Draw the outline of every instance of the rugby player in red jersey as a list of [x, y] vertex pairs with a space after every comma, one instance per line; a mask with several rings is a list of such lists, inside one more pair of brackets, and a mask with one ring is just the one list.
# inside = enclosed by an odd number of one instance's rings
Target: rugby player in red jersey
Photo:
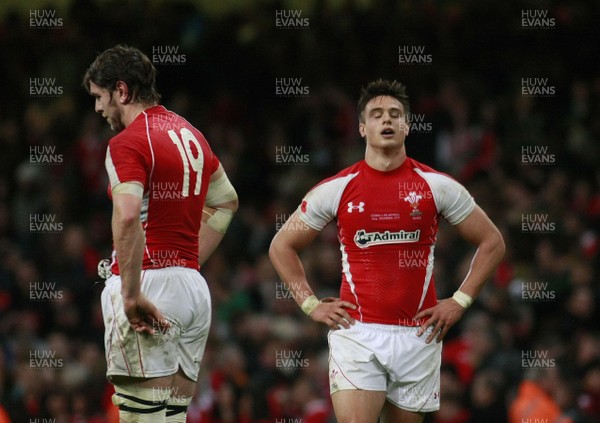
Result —
[[113, 203], [112, 226], [114, 248], [111, 267], [112, 275], [106, 281], [102, 295], [108, 379], [116, 386], [113, 401], [119, 409], [121, 422], [185, 422], [187, 407], [192, 397], [209, 330], [211, 317], [211, 300], [206, 282], [198, 269], [220, 243], [238, 205], [237, 196], [218, 159], [201, 133], [183, 118], [159, 105], [160, 97], [155, 88], [156, 69], [145, 54], [135, 48], [119, 45], [100, 53], [85, 73], [83, 85], [95, 99], [95, 111], [103, 116], [117, 134], [108, 143], [105, 165], [110, 180], [109, 193]]
[[[338, 423], [375, 423], [379, 418], [388, 423], [422, 423], [425, 413], [440, 409], [440, 369], [442, 340], [450, 328], [459, 320], [501, 260], [505, 249], [501, 234], [463, 186], [448, 176], [410, 158], [406, 155], [405, 139], [409, 132], [410, 108], [405, 88], [401, 83], [379, 80], [371, 83], [362, 90], [358, 105], [360, 134], [366, 141], [365, 159], [320, 183], [307, 193], [301, 204], [275, 236], [270, 247], [270, 255], [273, 265], [303, 311], [315, 321], [324, 323], [331, 328], [328, 337], [330, 350], [329, 375], [331, 396]], [[299, 252], [308, 246], [328, 223], [336, 220], [342, 263], [340, 298], [321, 301], [314, 295], [299, 258]], [[438, 224], [441, 217], [447, 220], [461, 236], [477, 248], [468, 273], [452, 298], [437, 300], [433, 277], [434, 255]]]

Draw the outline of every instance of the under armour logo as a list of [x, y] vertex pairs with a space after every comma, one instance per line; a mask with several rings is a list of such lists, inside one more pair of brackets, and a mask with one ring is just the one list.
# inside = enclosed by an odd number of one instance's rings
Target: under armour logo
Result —
[[365, 203], [361, 201], [357, 206], [354, 206], [352, 201], [347, 204], [348, 206], [348, 213], [352, 213], [353, 209], [358, 209], [359, 213], [365, 212], [364, 211], [364, 207]]

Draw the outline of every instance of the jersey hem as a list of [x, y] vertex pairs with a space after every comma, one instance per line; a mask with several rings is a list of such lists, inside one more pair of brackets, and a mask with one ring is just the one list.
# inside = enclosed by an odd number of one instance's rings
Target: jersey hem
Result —
[[[382, 329], [387, 328], [396, 328], [398, 327], [403, 328], [420, 327], [426, 320], [424, 319], [420, 321], [414, 320], [412, 319], [399, 317], [398, 319], [392, 322], [386, 320], [386, 321], [381, 320], [363, 319], [362, 320], [357, 317], [350, 315], [355, 318], [356, 321], [365, 324], [371, 325], [378, 325], [382, 326]], [[414, 321], [414, 324], [400, 324], [400, 320], [403, 320], [403, 322], [410, 322]], [[375, 326], [372, 328], [376, 328]]]
[[[141, 271], [149, 270], [173, 269], [177, 268], [186, 269], [196, 270], [199, 271], [200, 269], [200, 265], [197, 265], [197, 267], [185, 266], [168, 266], [162, 267], [146, 266], [142, 266]], [[115, 276], [119, 276], [121, 275], [120, 271], [117, 267], [116, 269], [112, 271], [112, 275]]]

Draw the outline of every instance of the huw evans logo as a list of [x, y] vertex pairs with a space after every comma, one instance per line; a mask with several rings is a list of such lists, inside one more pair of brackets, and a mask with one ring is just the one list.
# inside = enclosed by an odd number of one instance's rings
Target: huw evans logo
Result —
[[275, 161], [277, 165], [305, 165], [309, 163], [309, 154], [302, 152], [302, 146], [275, 146]]
[[38, 369], [46, 368], [55, 369], [62, 368], [64, 363], [62, 358], [56, 358], [56, 351], [44, 350], [31, 350], [29, 354], [30, 367]]
[[523, 233], [538, 233], [542, 234], [553, 233], [556, 231], [556, 223], [549, 220], [549, 215], [546, 213], [525, 213], [521, 215], [521, 229]]
[[308, 230], [308, 226], [302, 221], [296, 222], [288, 222], [288, 221], [292, 214], [285, 214], [277, 213], [275, 217], [275, 230], [278, 231], [285, 227], [284, 231], [285, 230], [300, 231]]
[[531, 281], [529, 282], [521, 282], [521, 299], [524, 301], [543, 301], [541, 302], [554, 301], [556, 298], [556, 294], [555, 290], [549, 289], [549, 282]]
[[425, 403], [429, 401], [436, 401], [439, 399], [440, 393], [439, 391], [433, 391], [429, 388], [417, 387], [411, 387], [407, 388], [401, 388], [398, 392], [397, 402], [421, 403]]
[[554, 29], [556, 24], [555, 18], [549, 17], [549, 10], [523, 9], [521, 12], [521, 24], [522, 28], [529, 29]]
[[57, 153], [56, 146], [29, 146], [29, 159], [30, 163], [35, 164], [63, 164], [63, 154]]
[[309, 86], [302, 84], [302, 78], [275, 78], [275, 92], [276, 96], [281, 97], [308, 97], [310, 91]]
[[179, 257], [179, 251], [173, 250], [153, 250], [150, 255], [150, 260], [151, 258], [153, 268], [182, 267], [187, 267], [187, 259]]
[[164, 343], [174, 339], [180, 338], [185, 332], [183, 326], [180, 321], [176, 318], [171, 318], [167, 319], [166, 318], [159, 320], [152, 320], [152, 328], [154, 331], [154, 336], [161, 340], [158, 342]]
[[400, 65], [428, 65], [432, 64], [432, 55], [426, 53], [425, 46], [409, 45], [400, 45], [398, 48], [398, 60]]
[[432, 133], [432, 123], [425, 120], [425, 114], [418, 114], [412, 113], [410, 116], [410, 133]]
[[412, 232], [401, 230], [397, 232], [392, 232], [388, 231], [382, 232], [367, 232], [362, 229], [357, 231], [354, 237], [354, 241], [357, 246], [361, 248], [366, 248], [372, 245], [377, 245], [401, 243], [407, 243], [418, 242], [420, 237], [420, 230], [416, 230]]
[[57, 220], [57, 216], [54, 214], [30, 214], [29, 219], [29, 226], [30, 232], [41, 233], [58, 233], [63, 231], [63, 223]]
[[180, 132], [186, 127], [186, 122], [173, 114], [170, 113], [166, 114], [152, 115], [150, 123], [151, 128], [158, 131], [167, 131], [171, 130], [175, 131]]
[[30, 282], [29, 296], [30, 300], [35, 301], [60, 301], [63, 297], [63, 291], [57, 289], [57, 284], [54, 282]]
[[398, 183], [399, 193], [399, 199], [403, 201], [409, 202], [408, 198], [414, 198], [420, 200], [431, 200], [433, 197], [433, 193], [429, 186], [426, 182], [412, 181], [404, 181]]
[[543, 146], [531, 145], [529, 146], [523, 145], [521, 148], [521, 162], [526, 165], [554, 165], [556, 162], [556, 155], [549, 152], [549, 146]]
[[555, 359], [553, 358], [548, 358], [548, 351], [527, 350], [521, 352], [521, 360], [522, 368], [552, 368], [556, 366]]
[[63, 87], [57, 84], [57, 79], [54, 77], [33, 77], [29, 79], [29, 93], [31, 97], [35, 97], [39, 98], [44, 97], [58, 97], [62, 96], [64, 92]]
[[285, 214], [277, 213], [275, 217], [275, 231], [279, 231], [290, 217], [292, 215], [288, 214]]
[[179, 182], [160, 181], [158, 182], [153, 182], [150, 192], [151, 193], [150, 198], [156, 201], [182, 201], [187, 198], [183, 195], [183, 191]]
[[276, 350], [276, 368], [283, 368], [290, 369], [307, 368], [309, 365], [309, 358], [302, 358], [302, 350]]
[[152, 402], [163, 402], [168, 397], [170, 405], [177, 406], [187, 406], [187, 396], [183, 393], [179, 391], [179, 387], [152, 387]]
[[275, 10], [275, 26], [278, 28], [286, 28], [305, 29], [309, 27], [309, 17], [302, 17], [302, 10]]
[[275, 296], [276, 300], [296, 300], [296, 296], [299, 296], [301, 298], [305, 298], [311, 294], [301, 289], [305, 286], [299, 282], [288, 282], [285, 284], [282, 282], [275, 282]]
[[537, 97], [541, 98], [550, 97], [554, 97], [556, 94], [556, 86], [550, 85], [549, 78], [527, 77], [529, 78], [521, 78], [521, 93], [523, 97]]
[[182, 65], [186, 64], [187, 60], [186, 55], [179, 52], [179, 46], [171, 45], [166, 45], [162, 46], [152, 46], [152, 60], [153, 64], [158, 65]]
[[425, 250], [398, 250], [399, 268], [404, 269], [425, 269], [429, 264], [428, 255]]
[[57, 16], [56, 10], [48, 9], [30, 9], [29, 16], [29, 23], [30, 29], [61, 29], [63, 26], [63, 18]]

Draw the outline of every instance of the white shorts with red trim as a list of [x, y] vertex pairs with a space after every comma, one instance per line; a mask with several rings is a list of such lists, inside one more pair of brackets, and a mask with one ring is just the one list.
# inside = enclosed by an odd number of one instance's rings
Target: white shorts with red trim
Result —
[[142, 378], [151, 378], [175, 374], [180, 366], [188, 378], [196, 381], [207, 340], [211, 321], [211, 298], [206, 282], [199, 272], [193, 269], [178, 267], [142, 270], [141, 291], [161, 312], [172, 326], [165, 331], [160, 332], [158, 322], [154, 335], [136, 333], [131, 327], [124, 313], [121, 291], [121, 279], [119, 275], [114, 275], [107, 279], [101, 298], [103, 316], [105, 327], [105, 349], [108, 377], [119, 375]]
[[416, 335], [419, 327], [411, 327], [357, 322], [348, 329], [341, 329], [329, 332], [328, 339], [330, 349], [329, 370], [330, 394], [338, 391], [360, 389], [386, 392], [386, 399], [397, 407], [414, 412], [430, 412], [440, 409], [440, 371], [442, 344], [434, 341], [427, 345], [425, 341], [431, 329], [420, 337]]

